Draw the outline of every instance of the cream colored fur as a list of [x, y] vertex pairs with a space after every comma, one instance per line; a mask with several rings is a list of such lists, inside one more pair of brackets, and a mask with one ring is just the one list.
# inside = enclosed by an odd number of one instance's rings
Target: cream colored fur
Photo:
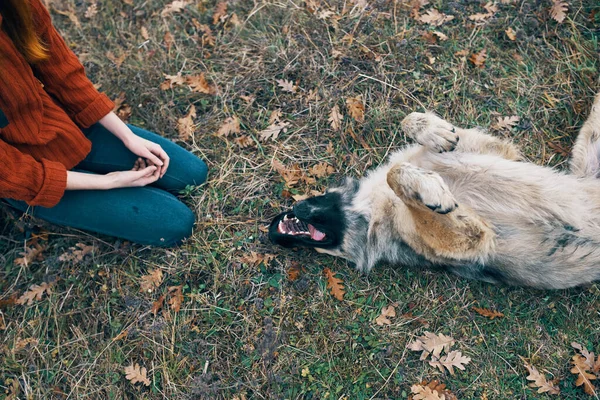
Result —
[[[419, 265], [419, 258], [428, 264], [444, 266], [463, 276], [490, 281], [546, 288], [566, 288], [600, 279], [600, 182], [597, 178], [600, 171], [600, 94], [595, 100], [590, 116], [582, 128], [573, 150], [571, 174], [521, 161], [521, 154], [515, 145], [486, 134], [480, 130], [458, 128], [431, 113], [412, 113], [401, 122], [405, 132], [418, 143], [394, 153], [387, 164], [380, 167], [361, 180], [359, 189], [348, 211], [366, 217], [369, 225], [367, 252], [364, 260], [353, 260], [361, 270], [368, 271], [377, 261], [402, 262], [404, 255], [389, 249], [390, 243], [406, 243], [416, 254], [413, 264]], [[344, 256], [344, 243], [339, 251], [327, 251], [332, 254]]]

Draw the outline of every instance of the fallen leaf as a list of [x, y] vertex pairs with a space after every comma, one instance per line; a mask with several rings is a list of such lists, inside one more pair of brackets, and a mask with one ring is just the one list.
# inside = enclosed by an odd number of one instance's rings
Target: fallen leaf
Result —
[[38, 345], [39, 343], [38, 339], [33, 338], [31, 337], [23, 339], [19, 337], [18, 337], [13, 348], [13, 352], [17, 352], [28, 347], [33, 347]]
[[255, 141], [250, 136], [246, 135], [242, 135], [242, 136], [235, 138], [234, 141], [238, 146], [242, 148], [255, 147], [256, 145]]
[[164, 17], [171, 14], [181, 12], [187, 5], [191, 4], [191, 1], [181, 0], [177, 0], [165, 6], [161, 12], [161, 16]]
[[142, 26], [140, 29], [140, 34], [144, 40], [149, 40], [149, 33], [147, 29], [147, 28]]
[[454, 19], [454, 16], [447, 15], [438, 11], [437, 9], [429, 9], [426, 14], [420, 15], [417, 19], [418, 21], [434, 26], [439, 26]]
[[524, 365], [530, 374], [525, 378], [533, 382], [528, 385], [533, 388], [538, 388], [537, 392], [540, 393], [556, 394], [560, 394], [560, 389], [551, 382], [548, 381], [544, 375], [539, 372], [536, 368], [524, 361]]
[[509, 130], [514, 127], [517, 126], [520, 121], [520, 117], [516, 116], [509, 116], [505, 117], [499, 117], [497, 118], [497, 122], [494, 127], [499, 130]]
[[575, 383], [576, 386], [583, 386], [585, 393], [591, 395], [595, 395], [595, 386], [591, 382], [591, 380], [595, 380], [596, 376], [589, 372], [589, 367], [586, 363], [586, 358], [580, 355], [575, 355], [572, 359], [573, 368], [569, 371], [573, 374], [577, 375], [578, 377]]
[[290, 125], [290, 122], [279, 122], [270, 125], [263, 130], [259, 132], [259, 138], [264, 141], [269, 139], [276, 140], [281, 132], [285, 133]]
[[273, 254], [262, 254], [251, 251], [249, 252], [251, 253], [240, 258], [241, 262], [253, 267], [257, 267], [261, 264], [268, 266], [271, 261], [277, 256]]
[[24, 252], [20, 252], [22, 253], [18, 254], [22, 257], [14, 259], [14, 264], [18, 266], [24, 267], [28, 267], [31, 263], [37, 260], [42, 260], [43, 258], [42, 253], [46, 247], [36, 243], [31, 247], [26, 247]]
[[84, 15], [86, 18], [91, 19], [95, 16], [97, 15], [98, 11], [97, 5], [96, 3], [92, 3], [92, 4], [88, 6]]
[[375, 320], [376, 324], [381, 326], [386, 325], [390, 325], [391, 323], [390, 319], [387, 317], [395, 317], [396, 315], [395, 309], [393, 305], [389, 305], [388, 307], [383, 307], [381, 313]]
[[125, 338], [128, 336], [129, 332], [126, 328], [125, 330], [121, 331], [117, 336], [112, 339], [113, 342], [124, 339]]
[[451, 375], [454, 375], [454, 371], [453, 368], [455, 367], [461, 370], [465, 369], [464, 365], [468, 364], [471, 360], [471, 357], [463, 356], [460, 351], [455, 350], [450, 352], [446, 355], [442, 357], [437, 360], [433, 360], [429, 361], [429, 365], [436, 367], [443, 372], [445, 367], [449, 371]]
[[106, 57], [115, 64], [117, 68], [120, 68], [124, 61], [127, 57], [126, 53], [121, 54], [119, 57], [116, 57], [112, 51], [108, 51], [106, 54]]
[[153, 303], [151, 310], [152, 313], [156, 316], [157, 313], [163, 308], [164, 302], [166, 295], [163, 294], [154, 302]]
[[431, 332], [426, 331], [423, 336], [417, 338], [407, 346], [409, 349], [415, 351], [422, 351], [420, 358], [420, 360], [424, 360], [431, 354], [433, 359], [439, 359], [442, 351], [449, 352], [451, 347], [455, 342], [454, 338], [441, 334], [437, 335]]
[[213, 25], [217, 25], [220, 22], [224, 20], [227, 14], [227, 1], [220, 1], [216, 6], [213, 15]]
[[269, 118], [269, 124], [272, 124], [280, 122], [282, 115], [282, 113], [280, 109], [275, 109], [277, 110], [272, 111]]
[[364, 122], [365, 106], [361, 95], [358, 95], [354, 97], [348, 97], [346, 100], [347, 107], [350, 114], [356, 121], [360, 123]]
[[226, 119], [221, 127], [216, 134], [217, 136], [226, 137], [234, 133], [240, 133], [240, 122], [237, 116], [233, 116]]
[[202, 32], [202, 45], [214, 47], [216, 42], [216, 40], [214, 36], [210, 27], [209, 26], [205, 24], [201, 24], [196, 18], [193, 18], [192, 21], [198, 31]]
[[499, 318], [504, 317], [504, 314], [500, 312], [483, 308], [473, 307], [472, 308], [473, 310], [479, 314], [493, 320], [495, 318]]
[[179, 312], [183, 303], [184, 298], [183, 297], [182, 289], [182, 285], [177, 285], [179, 286], [172, 286], [168, 288], [168, 292], [170, 296], [168, 303], [170, 305], [174, 312]]
[[173, 36], [170, 32], [171, 31], [167, 31], [164, 35], [163, 37], [163, 41], [168, 52], [170, 50], [175, 40]]
[[190, 87], [193, 92], [203, 93], [212, 95], [216, 94], [216, 86], [209, 84], [205, 77], [205, 73], [199, 73], [201, 74], [186, 77], [186, 82]]
[[230, 17], [228, 22], [228, 26], [232, 26], [237, 27], [241, 26], [242, 23], [237, 14], [233, 13]]
[[59, 14], [65, 16], [67, 16], [72, 23], [78, 28], [80, 28], [81, 24], [78, 18], [75, 13], [71, 10], [61, 10], [53, 6], [53, 10]]
[[20, 305], [30, 305], [36, 300], [42, 300], [44, 293], [48, 295], [52, 293], [52, 289], [53, 283], [48, 284], [47, 282], [44, 282], [40, 285], [34, 284], [30, 286], [29, 290], [23, 293], [23, 295], [17, 299], [16, 303]]
[[590, 352], [584, 347], [578, 343], [572, 341], [571, 346], [579, 351], [581, 355], [585, 358], [586, 362], [585, 362], [589, 369], [591, 369], [594, 373], [598, 374], [600, 371], [600, 353], [595, 361], [595, 356], [594, 352]]
[[138, 363], [136, 363], [131, 365], [127, 367], [125, 367], [124, 371], [126, 375], [126, 379], [130, 381], [133, 384], [139, 383], [143, 383], [145, 386], [149, 386], [151, 382], [147, 377], [147, 371], [145, 367], [140, 367]]
[[[420, 384], [412, 386], [420, 386], [424, 389], [418, 393], [428, 392], [425, 388], [429, 388], [433, 392], [437, 392], [439, 398], [444, 398], [444, 400], [458, 400], [455, 394], [448, 389], [447, 389], [445, 384], [441, 383], [437, 380], [432, 380], [431, 382], [423, 381]], [[419, 397], [409, 397], [409, 400], [419, 400]], [[424, 398], [427, 399], [427, 397]]]
[[62, 262], [72, 262], [76, 264], [80, 262], [84, 259], [86, 255], [93, 253], [97, 249], [92, 245], [86, 245], [82, 243], [77, 243], [74, 247], [70, 247], [68, 251], [67, 251], [58, 257], [58, 260]]
[[566, 14], [568, 10], [568, 5], [569, 4], [564, 1], [560, 0], [553, 0], [553, 2], [552, 6], [550, 10], [550, 14], [552, 18], [553, 19], [559, 23], [562, 23], [566, 17]]
[[183, 85], [186, 81], [186, 78], [181, 75], [181, 71], [176, 75], [170, 75], [164, 74], [165, 77], [165, 81], [160, 85], [160, 89], [162, 90], [166, 90], [175, 86]]
[[189, 141], [193, 137], [195, 130], [195, 126], [194, 119], [196, 116], [196, 109], [194, 105], [191, 105], [189, 111], [186, 116], [178, 119], [176, 127], [179, 134], [179, 138], [183, 141]]
[[443, 33], [439, 31], [433, 31], [433, 34], [437, 36], [441, 41], [445, 41], [448, 40], [448, 36]]
[[296, 281], [304, 270], [306, 269], [296, 261], [292, 261], [290, 268], [287, 270], [288, 280], [291, 282]]
[[335, 273], [328, 268], [324, 268], [323, 272], [327, 279], [327, 284], [326, 288], [330, 290], [332, 295], [338, 300], [342, 301], [345, 293], [345, 290], [343, 285], [343, 281], [340, 279], [335, 277]]
[[304, 175], [301, 169], [295, 163], [292, 167], [287, 167], [277, 160], [275, 158], [272, 162], [273, 168], [282, 176], [288, 187], [294, 186], [302, 179]]
[[480, 52], [472, 54], [469, 59], [474, 65], [480, 68], [483, 68], [487, 57], [486, 49], [482, 49]]
[[446, 400], [445, 395], [441, 394], [437, 391], [427, 386], [417, 385], [413, 385], [411, 388], [411, 392], [415, 395], [411, 398], [414, 400]]
[[317, 178], [321, 178], [326, 177], [330, 175], [335, 172], [335, 169], [330, 165], [324, 162], [321, 162], [309, 168], [308, 173], [313, 176]]
[[256, 99], [256, 97], [252, 95], [240, 95], [239, 98], [243, 100], [247, 105], [251, 105]]
[[516, 33], [511, 27], [510, 27], [506, 29], [505, 32], [508, 38], [512, 41], [516, 41], [517, 38]]
[[283, 80], [279, 79], [275, 81], [277, 82], [279, 87], [281, 87], [283, 91], [291, 93], [296, 93], [298, 89], [298, 87], [290, 80]]
[[163, 275], [162, 270], [158, 269], [153, 269], [147, 274], [142, 276], [140, 280], [140, 292], [144, 292], [151, 293], [154, 289], [159, 287], [163, 280]]
[[328, 120], [330, 123], [331, 127], [334, 131], [338, 131], [341, 130], [341, 126], [343, 118], [343, 116], [340, 112], [339, 107], [340, 106], [336, 105], [331, 109]]

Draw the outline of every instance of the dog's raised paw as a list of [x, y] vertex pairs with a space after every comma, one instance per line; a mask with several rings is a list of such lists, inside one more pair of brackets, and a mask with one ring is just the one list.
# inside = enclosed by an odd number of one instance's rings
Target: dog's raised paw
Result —
[[404, 131], [418, 143], [423, 146], [437, 152], [444, 152], [453, 151], [459, 143], [459, 137], [454, 126], [441, 118], [432, 113], [422, 113], [414, 112], [405, 117], [401, 124]]

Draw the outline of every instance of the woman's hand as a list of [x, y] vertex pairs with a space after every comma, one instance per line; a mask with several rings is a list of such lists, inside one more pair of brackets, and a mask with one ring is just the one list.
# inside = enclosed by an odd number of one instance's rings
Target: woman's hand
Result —
[[101, 119], [99, 123], [121, 140], [126, 147], [133, 153], [138, 156], [145, 159], [148, 163], [158, 167], [159, 174], [159, 178], [162, 178], [166, 172], [170, 161], [169, 157], [160, 145], [135, 135], [127, 125], [113, 112], [111, 112]]
[[105, 190], [129, 187], [141, 187], [156, 182], [160, 177], [160, 169], [154, 165], [140, 167], [140, 160], [138, 160], [132, 170], [126, 171], [118, 171], [109, 173], [105, 175], [99, 175], [95, 174], [71, 171], [67, 171], [67, 183], [66, 190]]

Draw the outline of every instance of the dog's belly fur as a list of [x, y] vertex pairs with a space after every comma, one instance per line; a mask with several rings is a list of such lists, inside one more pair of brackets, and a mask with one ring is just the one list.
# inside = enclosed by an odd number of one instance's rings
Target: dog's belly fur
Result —
[[[565, 288], [589, 282], [600, 278], [600, 181], [594, 178], [580, 178], [529, 163], [513, 161], [487, 154], [445, 152], [435, 153], [418, 146], [410, 146], [392, 155], [388, 163], [375, 170], [362, 180], [359, 191], [351, 208], [370, 217], [372, 230], [374, 221], [378, 224], [375, 229], [390, 229], [386, 242], [397, 241], [396, 246], [383, 246], [380, 258], [392, 263], [419, 265], [426, 264], [441, 265], [462, 276], [487, 281], [546, 288]], [[410, 219], [407, 207], [386, 184], [386, 177], [389, 170], [398, 162], [406, 162], [439, 174], [447, 184], [459, 204], [470, 208], [486, 222], [494, 233], [493, 244], [483, 253], [464, 259], [422, 257], [417, 251], [409, 252], [400, 244], [411, 240], [403, 235], [410, 235]], [[393, 227], [382, 222], [394, 215]]]

